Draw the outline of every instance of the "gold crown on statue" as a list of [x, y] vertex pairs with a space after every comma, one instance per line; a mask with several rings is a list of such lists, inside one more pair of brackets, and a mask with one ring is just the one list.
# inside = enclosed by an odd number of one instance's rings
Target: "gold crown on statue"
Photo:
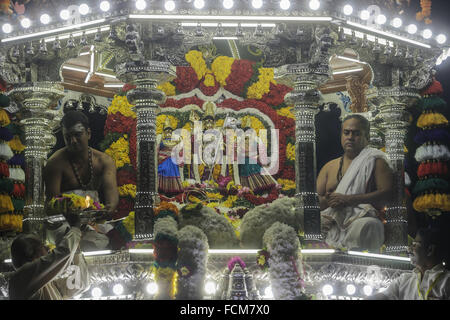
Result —
[[241, 127], [242, 129], [246, 129], [251, 127], [251, 120], [248, 116], [244, 116], [241, 121]]
[[195, 121], [199, 121], [200, 119], [200, 117], [196, 111], [192, 110], [191, 110], [189, 118], [189, 122], [190, 121], [194, 123]]
[[204, 106], [205, 112], [203, 118], [210, 117], [215, 118], [215, 108], [214, 103], [210, 102], [206, 102], [205, 107]]
[[173, 131], [175, 129], [172, 125], [170, 120], [169, 117], [166, 117], [163, 128], [164, 132], [167, 129], [171, 129]]

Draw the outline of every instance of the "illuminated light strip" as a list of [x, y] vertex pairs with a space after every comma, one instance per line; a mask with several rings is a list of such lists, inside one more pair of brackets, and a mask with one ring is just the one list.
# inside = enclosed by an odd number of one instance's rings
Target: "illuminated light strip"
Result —
[[256, 253], [261, 250], [255, 249], [209, 249], [208, 253], [213, 254], [256, 254]]
[[140, 253], [145, 254], [143, 253], [153, 254], [154, 249], [128, 249], [128, 252], [131, 253]]
[[430, 49], [431, 47], [430, 45], [422, 43], [418, 41], [413, 40], [400, 36], [386, 32], [375, 29], [356, 23], [350, 21], [346, 21], [346, 24], [355, 27], [379, 34], [383, 36], [393, 38], [402, 41], [408, 42], [415, 45]]
[[69, 70], [82, 72], [86, 73], [90, 72], [88, 71], [90, 70], [79, 68], [67, 66], [63, 66], [63, 69], [65, 69]]
[[[95, 28], [95, 29], [86, 30], [85, 33], [86, 35], [96, 33], [98, 29], [99, 28]], [[70, 34], [66, 34], [64, 35], [58, 36], [59, 40], [61, 40], [68, 39], [70, 36]], [[103, 32], [110, 30], [110, 26], [102, 26], [104, 27], [100, 27], [100, 31]], [[74, 38], [79, 37], [83, 35], [83, 32], [75, 32], [77, 33], [73, 33], [72, 35]], [[47, 38], [43, 41], [47, 42], [51, 42], [55, 41], [56, 38], [54, 37], [49, 37], [51, 38]], [[87, 53], [83, 53], [83, 55], [86, 55], [90, 53], [88, 51]]]
[[[182, 25], [180, 26], [187, 27], [195, 27], [199, 24], [195, 22], [184, 22], [180, 24]], [[241, 23], [240, 27], [251, 27], [253, 28], [258, 26], [258, 24], [256, 23]], [[200, 23], [202, 27], [218, 27], [218, 23]], [[271, 28], [276, 27], [276, 24], [272, 23], [263, 23], [262, 22], [261, 27], [266, 28]], [[237, 27], [239, 23], [222, 23], [221, 26], [224, 27]]]
[[304, 254], [332, 254], [336, 252], [336, 250], [334, 249], [301, 249], [301, 253]]
[[341, 71], [339, 71], [333, 72], [333, 75], [335, 75], [349, 73], [357, 72], [365, 70], [362, 68], [355, 68], [357, 69], [352, 69]]
[[238, 40], [238, 37], [213, 37], [213, 40]]
[[116, 76], [114, 75], [104, 73], [100, 72], [95, 72], [96, 75], [105, 76], [103, 77], [108, 77], [116, 79]]
[[346, 57], [342, 56], [336, 56], [337, 58], [348, 61], [353, 62], [365, 64], [366, 64], [368, 63], [359, 60]]
[[146, 15], [130, 14], [129, 17], [131, 19], [141, 19], [164, 20], [202, 20], [231, 21], [268, 21], [272, 22], [279, 21], [306, 22], [331, 22], [333, 18], [329, 17], [295, 17], [257, 16], [210, 16], [188, 15]]
[[107, 88], [122, 88], [124, 84], [104, 84], [104, 87]]
[[12, 259], [6, 259], [5, 258], [4, 263], [12, 263]]
[[106, 21], [103, 17], [103, 19], [96, 20], [83, 23], [64, 27], [59, 28], [51, 30], [45, 31], [29, 34], [18, 36], [2, 39], [1, 42], [8, 42], [12, 41], [19, 40], [46, 35], [58, 33], [62, 32], [76, 29], [81, 28], [88, 26], [105, 22]]
[[379, 254], [369, 253], [354, 251], [348, 251], [349, 256], [350, 255], [353, 255], [369, 257], [385, 259], [390, 260], [397, 260], [402, 261], [409, 262], [411, 261], [410, 258], [401, 257], [395, 256], [385, 255]]
[[83, 252], [84, 257], [85, 256], [93, 256], [100, 255], [111, 254], [112, 252], [112, 250], [99, 250], [101, 251], [97, 251]]

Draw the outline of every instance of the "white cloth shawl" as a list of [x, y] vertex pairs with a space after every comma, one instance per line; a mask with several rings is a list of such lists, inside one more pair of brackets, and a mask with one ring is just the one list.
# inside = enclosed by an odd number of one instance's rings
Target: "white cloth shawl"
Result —
[[[367, 186], [374, 170], [375, 164], [377, 158], [383, 158], [389, 163], [384, 152], [374, 148], [365, 147], [356, 158], [354, 158], [342, 179], [334, 192], [346, 195], [353, 195], [366, 193]], [[326, 241], [329, 245], [336, 246], [342, 246], [347, 230], [352, 222], [359, 218], [366, 217], [377, 217], [377, 211], [371, 204], [360, 204], [354, 207], [346, 207], [341, 209], [337, 209], [329, 207], [321, 212], [321, 216], [323, 220], [323, 230], [327, 232]]]

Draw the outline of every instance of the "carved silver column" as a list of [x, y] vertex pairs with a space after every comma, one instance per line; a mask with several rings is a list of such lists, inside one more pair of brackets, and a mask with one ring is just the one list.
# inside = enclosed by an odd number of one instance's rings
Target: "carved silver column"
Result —
[[135, 89], [128, 91], [127, 96], [129, 103], [135, 105], [135, 109], [137, 116], [137, 177], [137, 189], [135, 201], [135, 240], [149, 240], [153, 239], [153, 208], [158, 194], [157, 171], [156, 142], [156, 116], [159, 110], [159, 105], [165, 102], [166, 97], [164, 93], [156, 88], [158, 84], [169, 80], [176, 75], [176, 69], [170, 63], [153, 61], [139, 61], [124, 62], [116, 67], [116, 74], [122, 81], [136, 85]]
[[24, 224], [24, 230], [30, 228], [32, 232], [39, 230], [42, 221], [45, 215], [44, 210], [45, 194], [42, 174], [42, 170], [51, 147], [56, 143], [56, 139], [53, 134], [53, 128], [58, 124], [61, 117], [61, 110], [53, 110], [56, 106], [57, 102], [64, 94], [64, 89], [61, 84], [54, 82], [36, 82], [17, 85], [7, 94], [14, 100], [19, 103], [22, 107], [21, 111], [22, 119], [20, 123], [24, 130], [26, 147], [25, 152], [26, 167], [25, 171], [26, 179], [26, 191], [24, 213], [25, 213], [24, 222], [29, 222]]
[[384, 130], [385, 136], [386, 153], [391, 163], [394, 174], [394, 194], [389, 204], [386, 209], [385, 241], [386, 249], [386, 253], [399, 253], [406, 252], [408, 243], [407, 232], [407, 217], [404, 188], [404, 146], [410, 115], [407, 110], [420, 96], [417, 91], [406, 88], [394, 87], [395, 88], [385, 87], [379, 89], [374, 88], [369, 91], [368, 96], [369, 103], [376, 106], [380, 111], [380, 116], [383, 120], [381, 126]]
[[290, 104], [294, 104], [294, 111], [296, 119], [296, 159], [295, 172], [297, 209], [304, 212], [304, 228], [305, 240], [310, 241], [322, 240], [321, 232], [320, 211], [318, 195], [316, 189], [316, 171], [315, 116], [318, 111], [320, 99], [320, 93], [317, 87], [326, 82], [329, 77], [329, 69], [327, 64], [319, 64], [315, 66], [310, 64], [294, 64], [292, 65], [286, 65], [276, 69], [275, 74], [277, 81], [293, 87], [293, 91], [286, 97], [286, 101]]

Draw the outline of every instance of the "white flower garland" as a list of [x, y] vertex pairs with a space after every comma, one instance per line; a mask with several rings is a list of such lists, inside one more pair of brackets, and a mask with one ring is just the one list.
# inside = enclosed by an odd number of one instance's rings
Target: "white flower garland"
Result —
[[426, 144], [421, 146], [417, 149], [415, 154], [415, 158], [417, 162], [422, 162], [428, 160], [436, 159], [437, 160], [450, 160], [450, 152], [447, 146], [443, 145], [426, 145]]
[[202, 100], [207, 101], [211, 101], [213, 102], [218, 100], [222, 95], [227, 99], [231, 98], [240, 101], [244, 101], [244, 98], [237, 96], [223, 88], [224, 87], [220, 87], [218, 91], [212, 96], [208, 96], [204, 94], [203, 93], [199, 88], [196, 88], [187, 93], [181, 94], [174, 96], [169, 96], [169, 98], [174, 98], [172, 99], [179, 100], [185, 98], [189, 98], [195, 96], [196, 96]]
[[8, 160], [12, 158], [14, 155], [12, 150], [8, 144], [2, 142], [1, 144], [0, 142], [0, 159]]
[[13, 168], [9, 168], [9, 178], [13, 180], [24, 182], [25, 182], [25, 173], [23, 169], [19, 168], [15, 168], [11, 167]]
[[[181, 300], [199, 300], [203, 299], [203, 291], [206, 272], [206, 266], [208, 258], [208, 251], [209, 247], [207, 238], [203, 231], [197, 227], [189, 225], [179, 231], [179, 238], [178, 248], [179, 248], [177, 264], [179, 270], [181, 274], [178, 278], [178, 287], [176, 299]], [[186, 271], [186, 275], [182, 273]]]
[[276, 300], [293, 300], [303, 295], [302, 285], [300, 281], [298, 268], [299, 262], [299, 254], [300, 242], [294, 229], [286, 224], [276, 222], [264, 233], [263, 241], [270, 254], [269, 263], [269, 271], [273, 295]]

